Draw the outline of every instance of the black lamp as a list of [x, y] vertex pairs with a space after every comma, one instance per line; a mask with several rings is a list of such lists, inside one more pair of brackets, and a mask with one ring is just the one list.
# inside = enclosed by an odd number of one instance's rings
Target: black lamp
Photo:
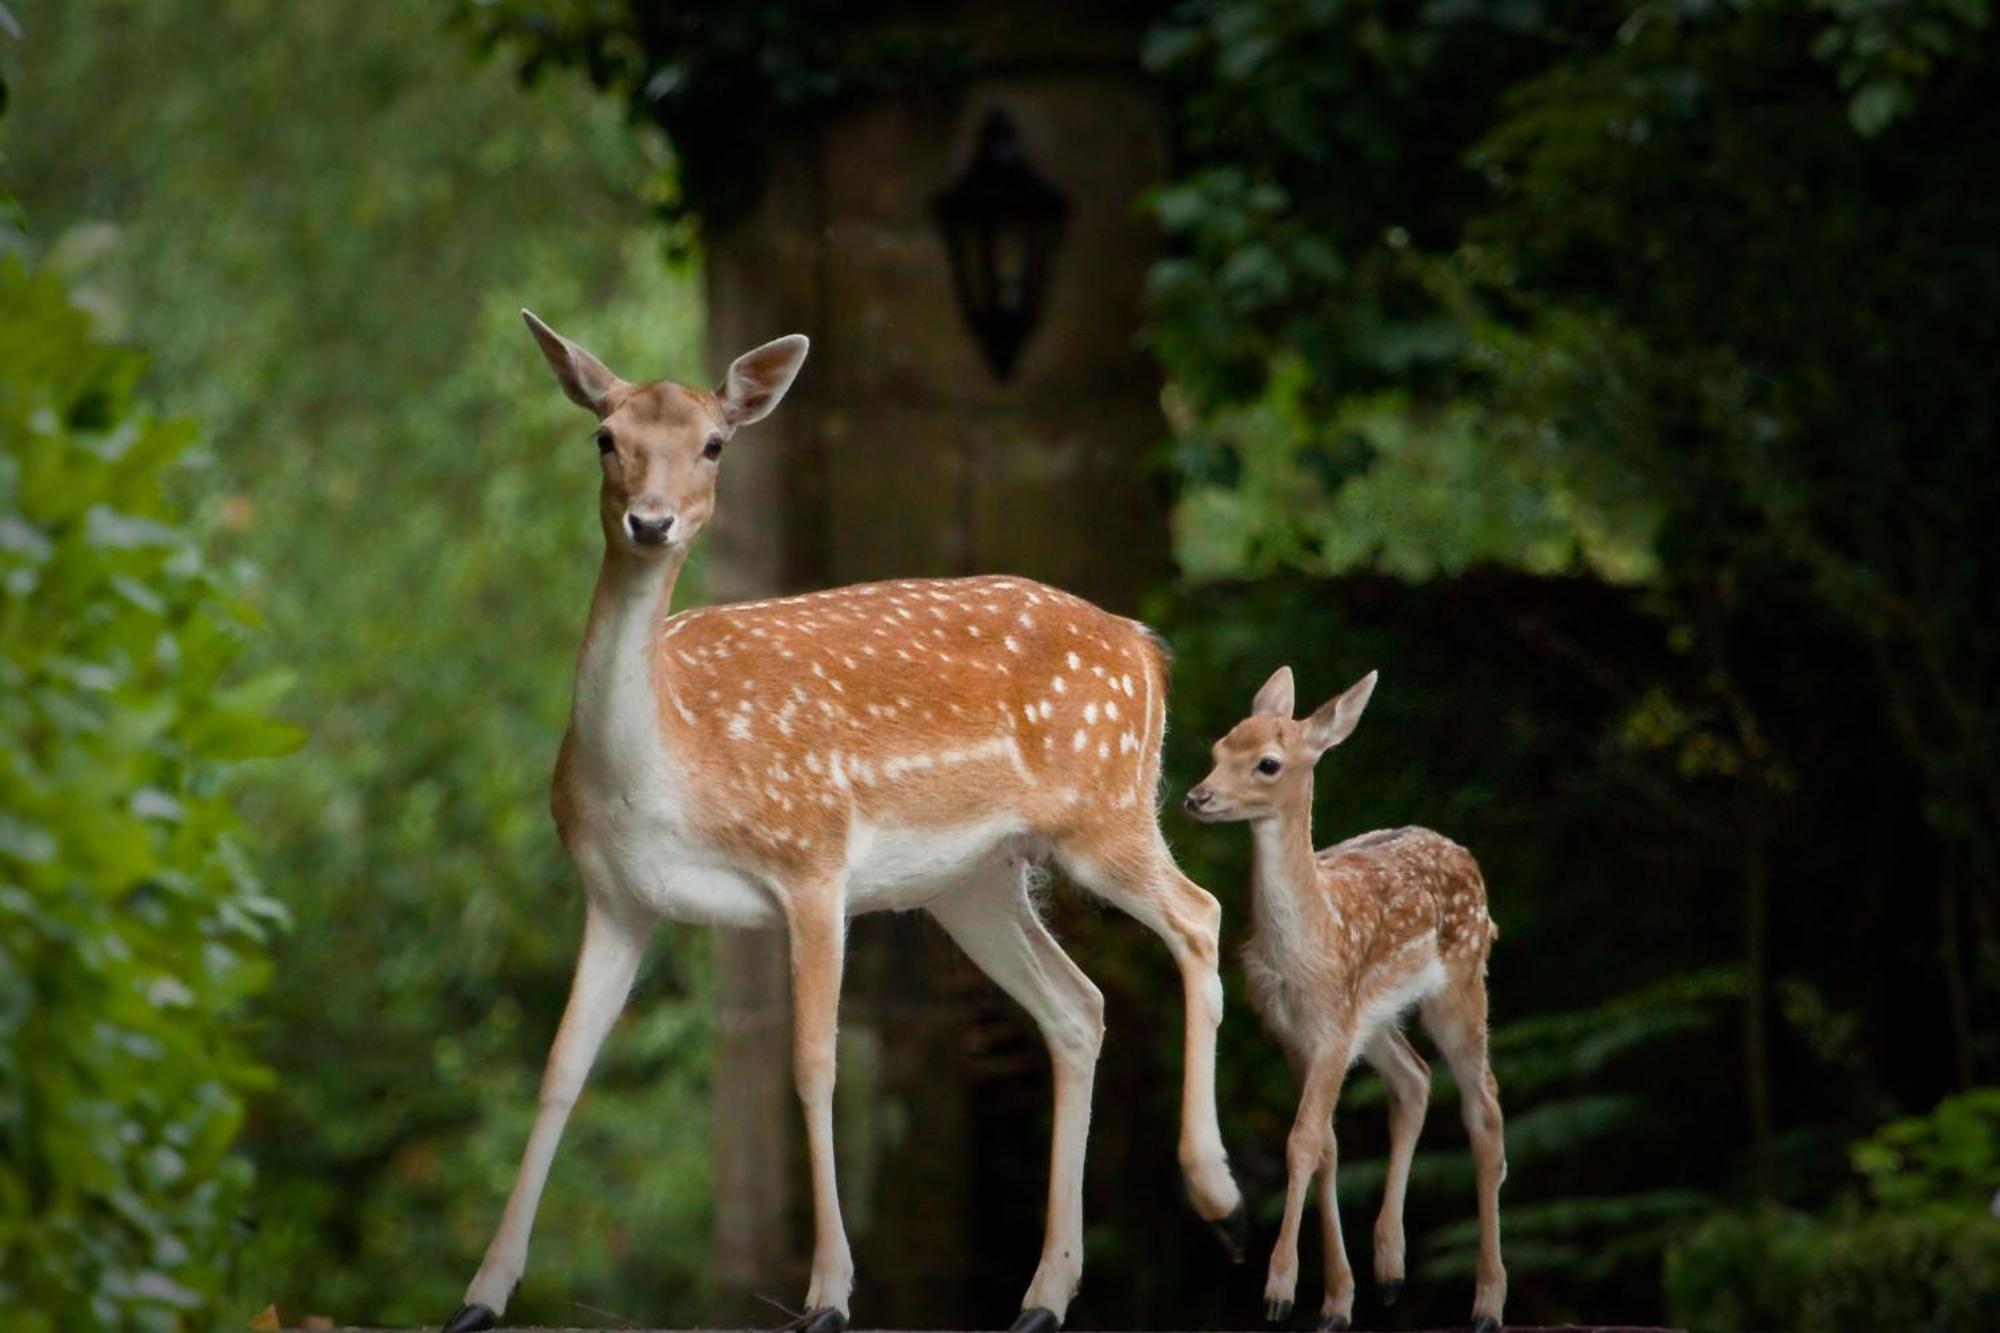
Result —
[[1069, 207], [1062, 195], [1027, 163], [1012, 120], [1003, 110], [993, 109], [982, 122], [973, 159], [955, 181], [933, 199], [932, 210], [945, 245], [961, 315], [979, 343], [996, 378], [1006, 380], [1037, 323]]

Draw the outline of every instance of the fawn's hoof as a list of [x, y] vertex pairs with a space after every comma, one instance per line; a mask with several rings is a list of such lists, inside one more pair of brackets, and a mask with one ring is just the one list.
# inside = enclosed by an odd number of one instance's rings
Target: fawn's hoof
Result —
[[1024, 1308], [1010, 1327], [1009, 1333], [1057, 1333], [1061, 1326], [1061, 1319], [1046, 1307]]
[[441, 1333], [478, 1333], [495, 1328], [499, 1319], [494, 1310], [482, 1304], [467, 1303], [459, 1306], [442, 1328]]
[[1500, 1333], [1502, 1325], [1496, 1317], [1488, 1315], [1480, 1315], [1475, 1317], [1472, 1326], [1472, 1333]]
[[1404, 1291], [1405, 1280], [1401, 1278], [1383, 1280], [1378, 1283], [1378, 1292], [1381, 1303], [1385, 1306], [1394, 1306]]
[[1267, 1300], [1265, 1314], [1267, 1322], [1275, 1324], [1283, 1322], [1288, 1319], [1293, 1308], [1293, 1302], [1289, 1300]]
[[1319, 1325], [1319, 1333], [1347, 1333], [1351, 1326], [1351, 1322], [1347, 1316], [1335, 1314], [1326, 1316]]
[[1246, 1203], [1240, 1200], [1236, 1207], [1222, 1218], [1210, 1220], [1209, 1225], [1229, 1255], [1232, 1263], [1240, 1264], [1245, 1261], [1249, 1242], [1249, 1222]]
[[845, 1333], [848, 1326], [847, 1317], [839, 1310], [831, 1306], [807, 1311], [783, 1328], [789, 1333]]

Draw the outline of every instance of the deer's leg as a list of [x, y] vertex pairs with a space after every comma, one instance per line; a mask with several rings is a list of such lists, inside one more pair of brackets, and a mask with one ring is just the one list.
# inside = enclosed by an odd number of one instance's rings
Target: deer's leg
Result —
[[1341, 1333], [1351, 1327], [1356, 1285], [1344, 1242], [1337, 1191], [1337, 1136], [1329, 1128], [1317, 1175], [1319, 1214], [1322, 1228], [1324, 1292], [1319, 1326], [1323, 1333]]
[[570, 996], [546, 1065], [540, 1091], [538, 1112], [502, 1219], [460, 1307], [445, 1327], [455, 1333], [492, 1327], [521, 1278], [536, 1210], [562, 1131], [607, 1032], [623, 1006], [653, 924], [650, 919], [618, 912], [593, 903], [588, 912]]
[[1181, 972], [1186, 1013], [1181, 1134], [1178, 1155], [1194, 1211], [1211, 1223], [1236, 1260], [1241, 1262], [1247, 1242], [1247, 1216], [1240, 1191], [1231, 1174], [1219, 1131], [1214, 1092], [1216, 1037], [1222, 1014], [1223, 992], [1218, 968], [1221, 909], [1215, 898], [1182, 874], [1154, 828], [1142, 836], [1089, 840], [1058, 848], [1058, 859], [1072, 878], [1144, 924], [1167, 943]]
[[1041, 1333], [1059, 1327], [1080, 1281], [1083, 1260], [1082, 1189], [1094, 1073], [1104, 1031], [1102, 994], [1062, 950], [1037, 915], [1027, 892], [1024, 869], [1005, 863], [931, 906], [930, 911], [974, 963], [1032, 1016], [1047, 1043], [1053, 1067], [1054, 1103], [1048, 1208], [1043, 1252], [1014, 1328], [1017, 1333]]
[[1287, 1142], [1287, 1191], [1282, 1224], [1270, 1258], [1265, 1294], [1267, 1319], [1275, 1323], [1288, 1318], [1294, 1305], [1298, 1268], [1298, 1244], [1306, 1196], [1315, 1175], [1320, 1176], [1325, 1196], [1320, 1207], [1326, 1228], [1326, 1317], [1352, 1318], [1353, 1283], [1340, 1233], [1337, 1200], [1332, 1188], [1337, 1162], [1332, 1116], [1353, 1053], [1352, 1032], [1343, 1032], [1319, 1047], [1308, 1065], [1303, 1092]]
[[1478, 1196], [1479, 1255], [1473, 1315], [1475, 1333], [1490, 1333], [1501, 1325], [1508, 1283], [1501, 1256], [1499, 1226], [1499, 1188], [1506, 1175], [1503, 1120], [1496, 1081], [1488, 1060], [1486, 991], [1481, 969], [1471, 969], [1454, 979], [1444, 992], [1426, 1001], [1422, 1007], [1423, 1020], [1451, 1068], [1460, 1093], [1462, 1115], [1471, 1143], [1476, 1169]]
[[838, 885], [817, 885], [786, 896], [793, 986], [795, 1078], [804, 1116], [811, 1173], [815, 1230], [815, 1246], [805, 1313], [799, 1326], [807, 1333], [835, 1333], [846, 1326], [854, 1270], [837, 1194], [833, 1132], [833, 1106], [838, 1008], [844, 956], [845, 905]]
[[1383, 1198], [1374, 1233], [1374, 1271], [1384, 1304], [1392, 1304], [1401, 1293], [1406, 1277], [1403, 1208], [1415, 1144], [1424, 1121], [1429, 1092], [1429, 1068], [1398, 1029], [1391, 1025], [1383, 1027], [1364, 1047], [1364, 1059], [1381, 1074], [1388, 1096], [1390, 1128], [1389, 1156]]

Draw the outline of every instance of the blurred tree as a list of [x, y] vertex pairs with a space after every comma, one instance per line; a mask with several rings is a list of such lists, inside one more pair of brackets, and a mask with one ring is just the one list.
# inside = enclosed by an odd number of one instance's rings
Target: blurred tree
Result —
[[[278, 1077], [254, 1108], [245, 1135], [260, 1178], [240, 1301], [360, 1323], [417, 1323], [452, 1307], [490, 1232], [533, 1113], [539, 1069], [566, 992], [580, 905], [546, 813], [546, 790], [598, 547], [595, 450], [522, 331], [515, 308], [527, 303], [631, 373], [701, 378], [699, 292], [684, 272], [663, 266], [644, 200], [670, 164], [665, 150], [571, 80], [547, 79], [525, 99], [505, 69], [479, 61], [422, 5], [37, 2], [15, 4], [26, 37], [7, 61], [18, 123], [11, 177], [35, 217], [48, 261], [107, 326], [158, 351], [148, 381], [159, 401], [205, 420], [217, 466], [182, 484], [216, 547], [253, 570], [247, 594], [269, 621], [251, 659], [297, 676], [291, 707], [310, 744], [243, 794], [259, 867], [297, 924], [280, 946], [258, 1045]], [[536, 1282], [517, 1308], [527, 1322], [590, 1323], [566, 1298], [687, 1320], [702, 1311], [709, 1230], [707, 1051], [700, 948], [664, 936], [568, 1141], [536, 1235]]]

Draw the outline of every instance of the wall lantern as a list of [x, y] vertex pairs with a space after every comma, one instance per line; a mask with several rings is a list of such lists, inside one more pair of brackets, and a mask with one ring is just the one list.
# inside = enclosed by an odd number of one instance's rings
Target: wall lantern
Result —
[[959, 177], [933, 199], [932, 212], [944, 241], [961, 316], [981, 347], [996, 378], [1006, 380], [1036, 326], [1069, 209], [1065, 198], [1026, 161], [1013, 121], [1003, 110], [993, 109], [982, 122], [973, 159]]

